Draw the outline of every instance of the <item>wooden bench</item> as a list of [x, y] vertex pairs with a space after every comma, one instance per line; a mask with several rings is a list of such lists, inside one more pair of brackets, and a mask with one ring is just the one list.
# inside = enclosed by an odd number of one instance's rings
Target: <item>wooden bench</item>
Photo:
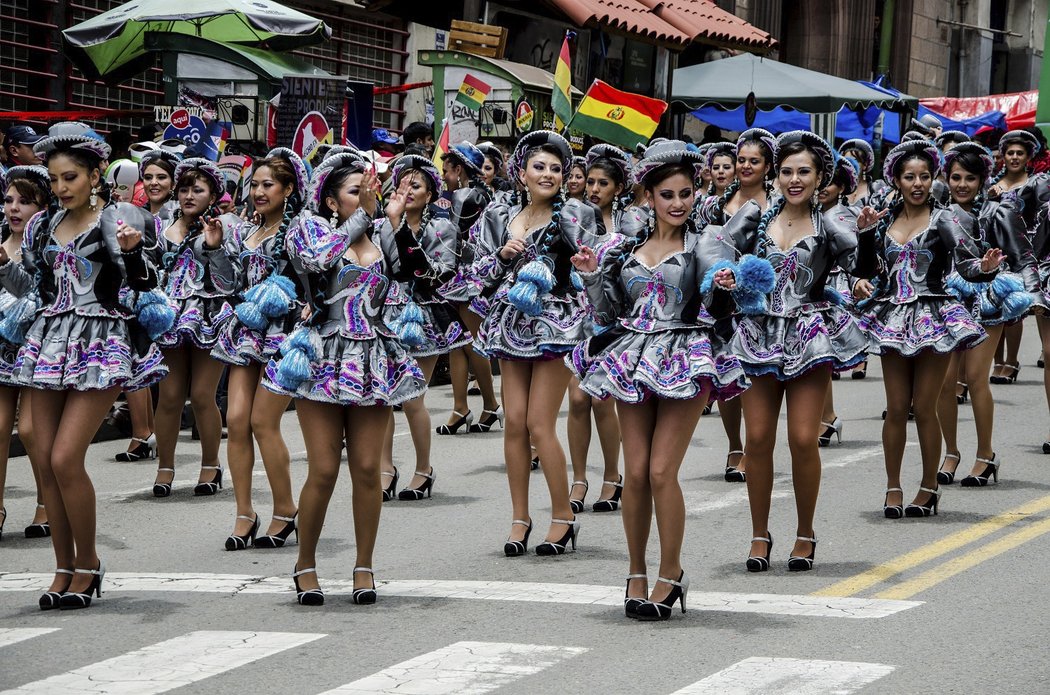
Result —
[[448, 49], [492, 58], [501, 59], [504, 55], [506, 48], [507, 32], [506, 28], [452, 19]]

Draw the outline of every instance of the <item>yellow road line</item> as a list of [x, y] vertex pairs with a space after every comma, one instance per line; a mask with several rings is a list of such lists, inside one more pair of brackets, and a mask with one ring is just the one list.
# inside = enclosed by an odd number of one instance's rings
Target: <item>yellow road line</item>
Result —
[[816, 596], [826, 596], [847, 597], [852, 596], [912, 568], [974, 542], [999, 530], [1037, 513], [1050, 510], [1050, 496], [1046, 496], [979, 522], [940, 540], [904, 554], [877, 566], [829, 586], [812, 594]]
[[892, 588], [876, 594], [875, 598], [905, 600], [989, 559], [1015, 548], [1044, 534], [1050, 532], [1050, 519], [1044, 519], [1008, 535], [925, 572]]

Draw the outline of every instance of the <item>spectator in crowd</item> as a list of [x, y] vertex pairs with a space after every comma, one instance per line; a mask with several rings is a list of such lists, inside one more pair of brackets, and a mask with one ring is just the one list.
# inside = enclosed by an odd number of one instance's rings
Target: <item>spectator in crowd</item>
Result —
[[426, 158], [432, 158], [434, 153], [435, 141], [432, 128], [423, 122], [413, 122], [408, 125], [403, 132], [403, 141], [407, 151], [408, 147], [414, 144], [421, 145], [425, 151]]
[[40, 160], [33, 151], [33, 146], [44, 137], [38, 134], [32, 127], [24, 125], [13, 125], [6, 130], [4, 136], [4, 153], [8, 166], [29, 165], [39, 164]]
[[397, 154], [398, 150], [399, 140], [385, 128], [375, 128], [372, 133], [372, 145], [371, 149], [383, 155], [390, 156]]

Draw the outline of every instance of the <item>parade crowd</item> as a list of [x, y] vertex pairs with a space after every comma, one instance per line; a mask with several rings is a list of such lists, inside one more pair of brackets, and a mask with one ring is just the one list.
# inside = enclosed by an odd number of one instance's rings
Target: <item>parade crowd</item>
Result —
[[[84, 462], [88, 446], [118, 397], [127, 401], [135, 436], [117, 461], [158, 460], [153, 496], [172, 496], [176, 448], [187, 399], [201, 450], [195, 495], [216, 495], [227, 481], [235, 489], [226, 551], [299, 545], [291, 579], [300, 605], [325, 603], [316, 550], [343, 459], [349, 464], [356, 555], [352, 599], [356, 605], [377, 602], [373, 555], [384, 501], [426, 502], [439, 486], [430, 438], [500, 430], [510, 495], [505, 528], [489, 540], [508, 556], [556, 556], [576, 550], [583, 511], [621, 512], [629, 555], [623, 611], [628, 619], [667, 620], [677, 602], [684, 613], [690, 582], [681, 561], [686, 512], [678, 473], [701, 415], [716, 407], [726, 435], [725, 481], [746, 483], [752, 519], [750, 546], [741, 538], [741, 571], [764, 572], [776, 563], [769, 523], [775, 458], [790, 466], [798, 522], [785, 565], [791, 572], [813, 569], [820, 532], [813, 524], [821, 477], [820, 448], [842, 442], [844, 422], [834, 407], [834, 381], [865, 378], [869, 359], [880, 357], [886, 396], [882, 437], [887, 486], [870, 494], [887, 519], [936, 515], [945, 485], [984, 487], [997, 483], [1003, 461], [995, 452], [993, 382], [1016, 381], [1022, 320], [1034, 313], [1045, 352], [1050, 350], [1049, 176], [1032, 171], [1046, 144], [1027, 130], [1006, 132], [995, 152], [926, 118], [881, 158], [863, 139], [832, 146], [812, 132], [747, 130], [736, 141], [703, 144], [658, 138], [633, 152], [599, 142], [577, 157], [562, 134], [530, 131], [506, 150], [488, 142], [455, 144], [435, 163], [431, 129], [419, 124], [404, 131], [405, 151], [388, 161], [348, 146], [325, 147], [308, 163], [284, 146], [255, 161], [243, 208], [215, 162], [149, 140], [132, 146], [139, 205], [116, 192], [110, 145], [83, 122], [55, 123], [44, 136], [23, 125], [7, 129], [0, 284], [0, 510], [12, 432], [24, 443], [37, 485], [37, 509], [24, 535], [51, 539], [56, 559], [55, 579], [39, 600], [41, 610], [86, 608], [101, 594], [106, 567], [96, 550], [96, 495]], [[280, 423], [292, 400], [307, 448], [308, 472], [302, 490], [294, 490]], [[424, 398], [441, 357], [448, 360], [454, 410], [435, 428]], [[415, 447], [415, 469], [401, 472], [392, 463], [392, 437], [406, 421]], [[972, 461], [958, 448], [958, 407], [971, 402], [978, 438]], [[257, 445], [274, 504], [268, 522], [252, 502]], [[552, 507], [549, 520], [530, 513], [529, 488], [534, 469], [541, 469]], [[588, 505], [587, 454], [595, 429], [604, 464], [600, 489]], [[901, 470], [910, 419], [915, 420], [922, 470]], [[555, 424], [567, 393], [570, 468]], [[656, 515], [659, 563], [652, 573], [646, 550]], [[776, 448], [781, 408], [787, 409], [787, 442]]]

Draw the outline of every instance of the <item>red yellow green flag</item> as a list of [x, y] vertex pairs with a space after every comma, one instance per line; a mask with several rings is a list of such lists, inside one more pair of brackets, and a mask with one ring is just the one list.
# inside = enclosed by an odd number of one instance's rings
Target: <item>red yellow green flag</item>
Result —
[[436, 143], [433, 159], [433, 162], [438, 170], [442, 171], [442, 158], [450, 150], [450, 138], [448, 121], [446, 120], [444, 124], [440, 135]]
[[491, 91], [492, 87], [481, 80], [470, 74], [466, 74], [462, 84], [457, 95], [456, 100], [471, 109], [477, 111], [481, 106]]
[[568, 122], [571, 127], [604, 141], [632, 149], [639, 144], [645, 144], [651, 138], [668, 106], [665, 101], [618, 90], [600, 80], [595, 80], [585, 95], [576, 112]]
[[554, 114], [555, 130], [562, 131], [572, 116], [572, 108], [570, 92], [571, 88], [571, 72], [569, 38], [571, 34], [567, 32], [561, 48], [554, 75], [554, 82], [551, 100], [551, 106]]

